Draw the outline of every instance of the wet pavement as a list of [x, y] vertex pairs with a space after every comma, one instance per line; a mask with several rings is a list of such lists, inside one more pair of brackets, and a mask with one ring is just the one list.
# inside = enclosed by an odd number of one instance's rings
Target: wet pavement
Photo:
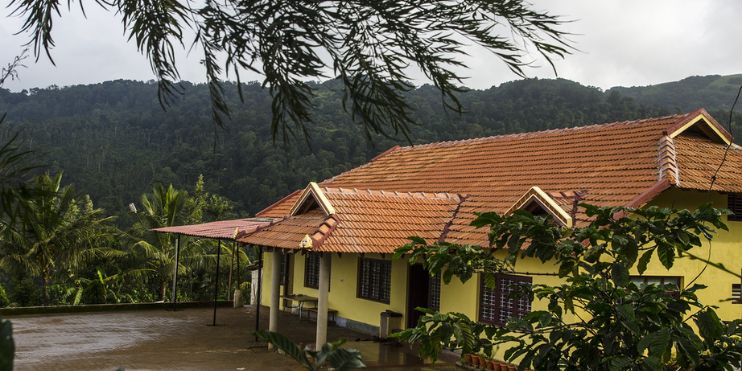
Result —
[[[8, 318], [13, 322], [16, 345], [16, 370], [114, 370], [120, 367], [129, 370], [300, 370], [296, 363], [287, 357], [267, 350], [264, 344], [254, 341], [254, 311], [252, 307], [238, 308], [219, 308], [216, 326], [210, 326], [213, 312], [208, 308], [186, 309], [175, 311], [155, 310], [91, 313], [15, 316]], [[328, 340], [347, 339], [347, 346], [360, 350], [369, 368], [391, 370], [456, 370], [454, 365], [438, 363], [434, 365], [424, 362], [401, 346], [389, 345], [366, 340], [369, 336], [338, 327], [329, 327]], [[283, 312], [280, 319], [281, 332], [297, 343], [306, 344], [313, 342], [315, 324]], [[267, 309], [261, 312], [261, 326], [267, 329]]]

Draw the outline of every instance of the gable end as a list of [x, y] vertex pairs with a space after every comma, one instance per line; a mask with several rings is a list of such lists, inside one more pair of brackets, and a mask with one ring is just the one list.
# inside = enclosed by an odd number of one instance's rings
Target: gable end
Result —
[[718, 141], [727, 145], [731, 143], [731, 135], [715, 120], [705, 110], [700, 109], [695, 116], [691, 114], [690, 119], [682, 121], [669, 130], [669, 137], [674, 138], [684, 133], [691, 133], [696, 132], [702, 134], [710, 139]]

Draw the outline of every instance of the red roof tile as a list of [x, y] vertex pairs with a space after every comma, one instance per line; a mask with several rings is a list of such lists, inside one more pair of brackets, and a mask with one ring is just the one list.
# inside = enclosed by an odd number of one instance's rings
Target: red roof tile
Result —
[[[710, 179], [721, 160], [730, 135], [702, 109], [690, 113], [649, 119], [446, 142], [390, 149], [368, 163], [322, 182], [321, 187], [367, 189], [406, 192], [443, 192], [467, 195], [461, 203], [446, 235], [449, 242], [486, 244], [486, 232], [469, 226], [475, 212], [492, 211], [505, 212], [531, 188], [537, 186], [550, 196], [568, 213], [572, 213], [574, 192], [580, 191], [584, 202], [602, 206], [642, 205], [670, 186], [707, 190]], [[726, 163], [719, 173], [714, 189], [729, 192], [742, 192], [742, 150], [736, 145], [728, 151]], [[360, 224], [355, 226], [364, 237], [371, 238], [370, 233], [388, 234], [388, 228], [408, 228], [397, 226], [405, 220], [399, 216], [378, 214], [379, 225]], [[277, 217], [277, 209], [284, 213], [291, 208], [299, 197], [299, 191], [258, 215]], [[358, 242], [348, 237], [332, 249], [347, 249]], [[351, 213], [363, 215], [364, 208], [355, 207]], [[422, 229], [416, 234], [429, 233], [426, 238], [434, 236], [431, 230]], [[339, 215], [339, 227], [343, 224], [344, 217]], [[330, 241], [338, 228], [323, 245]]]
[[284, 248], [299, 249], [306, 235], [312, 240], [312, 251], [341, 252], [392, 253], [396, 248], [408, 242], [409, 236], [418, 236], [433, 242], [438, 240], [447, 223], [451, 220], [460, 201], [460, 196], [443, 193], [412, 193], [330, 188], [320, 189], [335, 210], [335, 214], [327, 215], [318, 207], [306, 212], [291, 216], [239, 240], [246, 243]]

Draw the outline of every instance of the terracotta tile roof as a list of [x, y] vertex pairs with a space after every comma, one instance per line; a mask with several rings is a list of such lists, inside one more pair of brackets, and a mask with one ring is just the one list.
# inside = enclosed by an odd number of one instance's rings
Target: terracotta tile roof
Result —
[[305, 236], [314, 234], [319, 228], [329, 217], [319, 209], [315, 209], [302, 214], [287, 217], [269, 226], [264, 227], [252, 234], [239, 239], [239, 242], [251, 244], [289, 249], [298, 249]]
[[284, 248], [298, 249], [307, 235], [311, 240], [311, 247], [304, 245], [314, 251], [341, 252], [392, 253], [396, 248], [408, 242], [408, 237], [415, 235], [426, 239], [431, 242], [437, 241], [445, 229], [446, 224], [450, 222], [461, 200], [460, 196], [443, 193], [419, 193], [395, 192], [334, 188], [322, 188], [321, 191], [335, 210], [334, 214], [328, 215], [318, 207], [300, 214], [289, 216], [285, 219], [239, 240], [246, 243]]
[[[472, 139], [393, 148], [366, 164], [319, 183], [322, 187], [370, 189], [405, 192], [444, 192], [467, 195], [461, 203], [446, 235], [448, 241], [462, 243], [486, 243], [486, 232], [469, 226], [475, 212], [492, 211], [503, 213], [533, 187], [539, 187], [568, 213], [572, 213], [574, 192], [580, 191], [585, 202], [603, 206], [642, 205], [670, 186], [706, 190], [710, 178], [721, 159], [729, 135], [704, 109], [689, 113], [649, 119]], [[730, 192], [742, 192], [742, 157], [738, 146], [729, 150], [727, 162], [720, 173], [714, 189]], [[257, 215], [279, 217], [275, 210], [289, 210], [299, 197], [296, 193]], [[400, 221], [390, 220], [390, 225]]]
[[218, 221], [191, 225], [175, 226], [152, 229], [153, 231], [163, 233], [172, 233], [197, 237], [217, 239], [231, 239], [256, 231], [258, 228], [272, 224], [272, 219], [268, 218], [247, 218], [245, 219], [239, 219]]
[[299, 197], [303, 189], [298, 189], [291, 193], [257, 213], [256, 215], [260, 217], [276, 218], [280, 218], [285, 216], [289, 214], [291, 208]]
[[[676, 137], [674, 140], [677, 151], [677, 159], [679, 170], [679, 188], [702, 190], [708, 190], [711, 178], [720, 165], [726, 146], [703, 137], [685, 136], [687, 137]], [[742, 147], [733, 145], [727, 153], [726, 159], [718, 174], [713, 189], [726, 192], [742, 192]]]

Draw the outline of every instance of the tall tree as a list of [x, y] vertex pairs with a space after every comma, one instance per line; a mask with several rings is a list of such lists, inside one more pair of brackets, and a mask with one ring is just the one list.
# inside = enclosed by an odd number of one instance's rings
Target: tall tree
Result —
[[[408, 82], [411, 67], [416, 67], [440, 90], [445, 106], [461, 110], [456, 94], [463, 79], [456, 69], [465, 65], [460, 59], [466, 52], [467, 43], [478, 45], [494, 53], [516, 74], [523, 75], [525, 66], [530, 64], [529, 48], [544, 57], [548, 63], [570, 52], [570, 47], [560, 27], [564, 20], [543, 11], [534, 10], [534, 6], [522, 0], [402, 1], [395, 0], [313, 1], [278, 0], [231, 0], [196, 3], [167, 0], [114, 0], [95, 2], [100, 6], [115, 13], [123, 23], [128, 39], [135, 41], [140, 52], [147, 56], [160, 85], [160, 100], [164, 105], [179, 88], [176, 84], [180, 77], [175, 54], [176, 44], [203, 52], [203, 64], [212, 99], [212, 115], [215, 122], [222, 124], [222, 116], [229, 113], [219, 80], [231, 73], [240, 82], [240, 70], [250, 70], [262, 74], [264, 86], [269, 86], [272, 99], [272, 132], [286, 135], [296, 129], [306, 133], [306, 123], [311, 120], [313, 88], [305, 81], [336, 76], [343, 84], [345, 108], [362, 124], [367, 133], [408, 134], [410, 108], [404, 96], [413, 86]], [[51, 59], [53, 19], [59, 17], [61, 2], [54, 0], [12, 0], [10, 4], [25, 21], [21, 30], [30, 34], [34, 52], [37, 58], [44, 52]]]
[[0, 242], [0, 250], [4, 253], [0, 260], [0, 269], [10, 272], [26, 274], [40, 278], [42, 286], [42, 303], [50, 304], [49, 286], [55, 278], [73, 273], [87, 260], [97, 255], [110, 253], [110, 248], [105, 244], [111, 230], [108, 228], [113, 217], [102, 216], [103, 210], [95, 208], [88, 197], [78, 200], [71, 186], [62, 186], [62, 172], [52, 176], [46, 173], [35, 178], [24, 194], [22, 202], [20, 202], [16, 218], [3, 232]]
[[[12, 218], [12, 212], [17, 205], [15, 204], [18, 199], [18, 189], [27, 181], [26, 176], [33, 167], [27, 162], [30, 152], [22, 147], [18, 132], [8, 131], [2, 126], [6, 118], [6, 113], [0, 111], [0, 234], [5, 227], [8, 218]], [[23, 62], [27, 57], [27, 50], [23, 50], [18, 56], [14, 57], [12, 61], [0, 69], [0, 89], [6, 81], [18, 78], [18, 69], [23, 66]]]
[[[151, 229], [178, 225], [182, 223], [184, 218], [183, 211], [188, 196], [185, 191], [175, 189], [172, 185], [166, 187], [160, 184], [153, 186], [152, 193], [142, 195], [141, 200], [142, 212], [138, 212], [139, 220], [133, 227], [134, 233], [144, 238], [135, 243], [135, 247], [141, 251], [146, 259], [149, 270], [155, 273], [161, 300], [166, 300], [167, 285], [169, 281], [169, 274], [173, 271], [175, 262], [175, 238], [170, 234], [152, 232]], [[185, 269], [179, 265], [178, 270]]]

